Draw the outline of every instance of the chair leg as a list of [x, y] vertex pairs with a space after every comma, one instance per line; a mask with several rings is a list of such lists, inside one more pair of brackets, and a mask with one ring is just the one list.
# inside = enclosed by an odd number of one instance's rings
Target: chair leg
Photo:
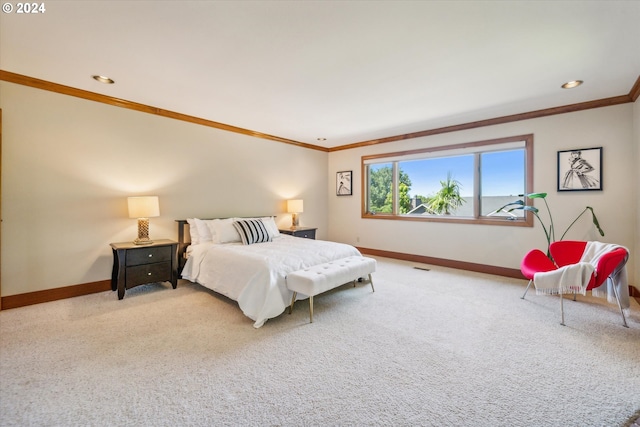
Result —
[[560, 296], [561, 310], [561, 325], [565, 326], [564, 316], [563, 299], [563, 294], [564, 293], [560, 292]]
[[297, 292], [293, 292], [293, 294], [289, 310], [289, 314], [291, 314], [295, 301], [297, 294]]
[[313, 296], [311, 296], [309, 297], [310, 313], [310, 323], [313, 323]]
[[616, 284], [612, 282], [611, 284], [613, 289], [616, 300], [623, 320], [623, 326], [628, 328], [625, 315], [621, 305], [617, 289]]
[[[368, 277], [369, 281], [373, 292], [376, 292], [375, 291], [373, 283], [371, 274], [369, 272]], [[363, 281], [363, 278], [360, 278], [356, 280], [359, 282]], [[354, 283], [354, 287], [356, 286], [356, 282], [354, 279], [353, 285]]]
[[530, 280], [521, 299], [524, 299], [527, 293], [529, 288], [533, 281], [534, 280]]

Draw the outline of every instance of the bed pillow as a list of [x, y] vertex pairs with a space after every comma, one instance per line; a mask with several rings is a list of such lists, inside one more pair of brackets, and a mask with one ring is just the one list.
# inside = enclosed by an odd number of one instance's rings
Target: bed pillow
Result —
[[208, 220], [203, 220], [196, 218], [194, 219], [198, 233], [198, 237], [199, 243], [209, 242], [213, 240], [211, 231], [209, 229], [208, 224], [212, 221]]
[[271, 242], [271, 237], [263, 221], [259, 219], [255, 219], [251, 220], [239, 220], [232, 223], [240, 236], [244, 245], [250, 245], [256, 243]]
[[197, 226], [194, 218], [187, 218], [187, 222], [189, 225], [190, 237], [190, 241], [192, 245], [196, 245], [200, 243], [199, 235]]
[[208, 223], [209, 230], [212, 235], [212, 239], [213, 243], [219, 244], [223, 243], [240, 242], [241, 240], [240, 236], [237, 231], [233, 225], [234, 218], [230, 218], [226, 219], [219, 219], [213, 220]]
[[267, 229], [267, 230], [272, 238], [278, 236], [279, 236], [280, 233], [278, 228], [273, 217], [263, 217], [261, 219]]
[[279, 236], [280, 234], [279, 230], [275, 222], [274, 217], [269, 216], [267, 217], [238, 217], [234, 218], [234, 221], [249, 220], [262, 220], [271, 238]]

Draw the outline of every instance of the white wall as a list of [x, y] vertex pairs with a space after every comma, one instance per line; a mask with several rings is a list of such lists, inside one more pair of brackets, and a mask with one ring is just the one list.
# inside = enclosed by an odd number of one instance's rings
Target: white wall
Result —
[[[533, 133], [535, 140], [535, 191], [547, 191], [558, 229], [563, 229], [587, 205], [593, 206], [607, 235], [601, 240], [623, 244], [633, 250], [629, 267], [633, 284], [640, 278], [640, 263], [635, 261], [640, 243], [640, 176], [636, 165], [640, 164], [640, 102], [356, 149], [326, 153], [222, 131], [0, 81], [0, 106], [3, 110], [2, 202], [2, 296], [12, 295], [109, 279], [113, 262], [109, 242], [128, 241], [136, 237], [136, 220], [127, 218], [126, 196], [152, 194], [160, 196], [161, 217], [151, 219], [151, 238], [177, 238], [175, 220], [193, 216], [203, 217], [278, 214], [279, 225], [289, 226], [290, 216], [284, 212], [286, 198], [304, 198], [305, 206], [300, 225], [318, 226], [318, 237], [376, 249], [517, 268], [524, 252], [532, 247], [544, 247], [545, 240], [538, 223], [533, 229], [507, 227], [360, 219], [361, 187], [360, 159], [363, 155]], [[604, 192], [556, 193], [556, 152], [562, 149], [604, 146]], [[335, 172], [353, 169], [353, 196], [335, 197]], [[599, 239], [586, 217], [571, 232], [568, 238]]]
[[[512, 123], [329, 153], [329, 238], [362, 247], [518, 269], [523, 254], [533, 247], [547, 249], [544, 234], [536, 220], [535, 228], [402, 221], [361, 218], [361, 156], [433, 146], [437, 146], [534, 133], [534, 192], [549, 192], [547, 199], [552, 211], [556, 228], [561, 233], [586, 206], [593, 206], [605, 234], [602, 239], [592, 226], [590, 216], [585, 215], [571, 230], [564, 239], [577, 239], [600, 240], [624, 245], [632, 251], [630, 270], [635, 271], [635, 255], [638, 242], [635, 231], [638, 224], [638, 154], [634, 157], [633, 116], [634, 104], [621, 105]], [[557, 171], [556, 151], [578, 148], [589, 148], [603, 146], [603, 191], [556, 192]], [[353, 197], [335, 197], [335, 171], [354, 170]]]
[[130, 241], [137, 236], [137, 221], [127, 217], [126, 197], [132, 195], [159, 195], [161, 217], [151, 219], [151, 238], [177, 238], [177, 226], [174, 220], [189, 217], [216, 217], [278, 214], [278, 225], [290, 226], [290, 215], [286, 213], [285, 199], [303, 198], [305, 210], [300, 216], [301, 225], [317, 226], [319, 238], [327, 238], [327, 153], [205, 127], [4, 82], [0, 82], [0, 107], [3, 111], [2, 202], [2, 296], [6, 296], [110, 279], [112, 263], [110, 242]]

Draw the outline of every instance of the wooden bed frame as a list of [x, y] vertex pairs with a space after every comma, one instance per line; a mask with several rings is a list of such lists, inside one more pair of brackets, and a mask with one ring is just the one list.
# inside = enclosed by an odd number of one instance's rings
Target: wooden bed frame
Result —
[[179, 276], [186, 262], [186, 248], [191, 244], [190, 237], [190, 232], [189, 225], [186, 219], [184, 220], [175, 220], [178, 224], [178, 264], [178, 274]]

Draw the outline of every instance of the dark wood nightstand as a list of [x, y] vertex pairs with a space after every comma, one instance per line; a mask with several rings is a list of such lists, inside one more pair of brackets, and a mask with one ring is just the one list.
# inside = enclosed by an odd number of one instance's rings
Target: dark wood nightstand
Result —
[[123, 299], [126, 289], [130, 289], [136, 286], [150, 283], [165, 282], [171, 282], [173, 289], [177, 287], [178, 274], [177, 269], [177, 242], [165, 239], [160, 239], [146, 245], [137, 245], [132, 242], [111, 243], [114, 259], [111, 283], [111, 288], [118, 291], [118, 299]]
[[312, 239], [316, 239], [316, 232], [317, 228], [298, 227], [294, 229], [288, 228], [290, 229], [279, 229], [280, 233], [291, 235], [297, 237]]

